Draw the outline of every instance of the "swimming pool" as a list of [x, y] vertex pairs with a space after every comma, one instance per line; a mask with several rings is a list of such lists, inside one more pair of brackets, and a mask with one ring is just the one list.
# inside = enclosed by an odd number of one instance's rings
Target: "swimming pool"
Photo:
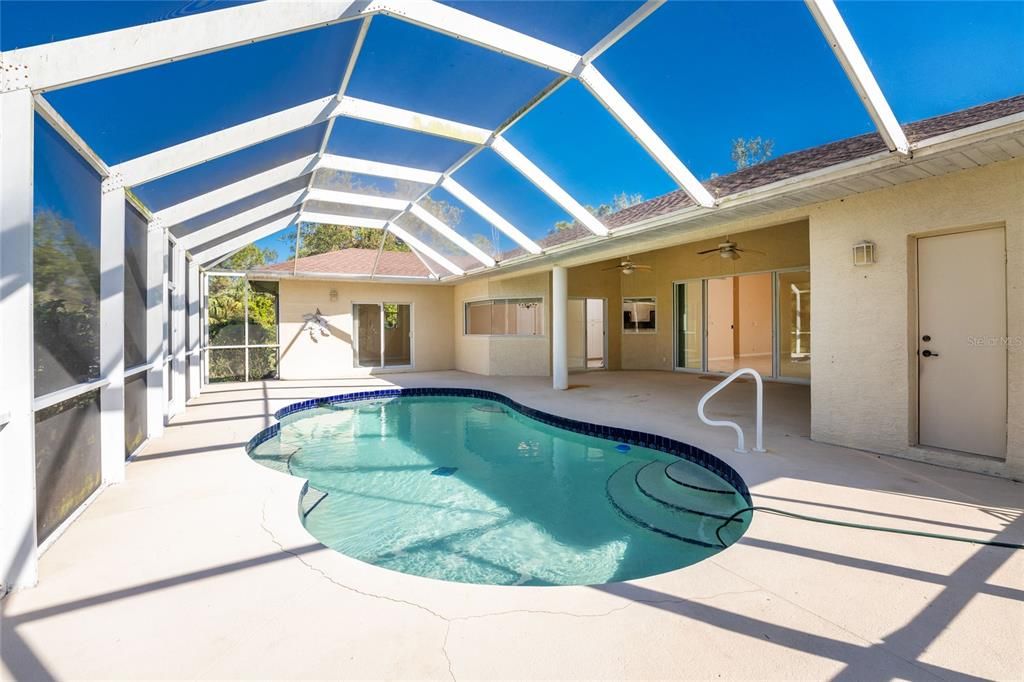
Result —
[[[569, 585], [606, 583], [644, 577], [691, 565], [723, 549], [714, 532], [733, 512], [749, 505], [749, 495], [741, 478], [726, 464], [697, 448], [661, 437], [565, 419], [527, 408], [497, 393], [465, 389], [395, 389], [301, 402], [277, 412], [278, 423], [254, 437], [247, 450], [258, 463], [307, 480], [298, 514], [310, 534], [325, 545], [356, 559], [400, 572], [451, 581], [505, 585]], [[721, 532], [727, 545], [742, 536], [746, 520], [735, 520]]]

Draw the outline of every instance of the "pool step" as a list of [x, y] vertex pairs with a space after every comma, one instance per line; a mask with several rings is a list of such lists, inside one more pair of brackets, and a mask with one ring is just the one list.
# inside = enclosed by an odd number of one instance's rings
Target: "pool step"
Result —
[[727, 519], [738, 510], [746, 506], [745, 501], [735, 492], [728, 495], [709, 492], [680, 485], [666, 475], [667, 469], [676, 464], [654, 461], [641, 468], [636, 472], [635, 482], [640, 492], [655, 501], [679, 511], [710, 517], [722, 521]]
[[648, 497], [638, 489], [636, 476], [649, 462], [642, 460], [628, 461], [608, 478], [606, 489], [609, 500], [622, 515], [634, 523], [660, 534], [685, 542], [707, 547], [720, 547], [714, 532], [722, 520], [707, 516], [702, 516], [673, 509]]
[[690, 461], [681, 459], [668, 465], [664, 470], [664, 475], [676, 484], [704, 492], [725, 495], [734, 495], [735, 491], [728, 483], [707, 469]]

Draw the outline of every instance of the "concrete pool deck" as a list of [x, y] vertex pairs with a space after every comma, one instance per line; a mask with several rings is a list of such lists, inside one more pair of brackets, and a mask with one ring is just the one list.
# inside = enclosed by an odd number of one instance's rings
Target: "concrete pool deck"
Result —
[[[272, 471], [249, 460], [243, 446], [284, 405], [304, 399], [379, 386], [464, 386], [495, 390], [532, 407], [561, 415], [657, 433], [700, 445], [728, 462], [745, 477], [756, 504], [841, 520], [1024, 543], [1024, 484], [811, 442], [808, 438], [809, 390], [806, 386], [767, 384], [765, 454], [736, 454], [731, 431], [702, 426], [695, 416], [696, 401], [713, 383], [691, 375], [650, 372], [597, 372], [570, 376], [574, 389], [556, 394], [546, 378], [483, 377], [455, 371], [302, 382], [212, 385], [128, 466], [126, 482], [106, 489], [42, 558], [39, 587], [11, 594], [3, 602], [3, 675], [24, 679], [237, 679], [241, 678], [538, 679], [1024, 679], [1024, 551], [827, 526], [758, 513], [741, 542], [697, 565], [642, 580], [591, 587], [516, 588], [454, 584], [399, 574], [352, 560], [318, 544], [300, 525], [296, 506], [302, 481]], [[751, 424], [753, 384], [728, 387], [709, 407], [709, 413]]]

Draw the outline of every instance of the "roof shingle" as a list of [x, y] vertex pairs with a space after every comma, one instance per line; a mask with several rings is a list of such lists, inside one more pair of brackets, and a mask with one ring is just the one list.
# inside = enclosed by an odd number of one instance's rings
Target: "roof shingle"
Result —
[[[257, 271], [270, 272], [298, 272], [346, 275], [372, 275], [378, 253], [377, 249], [348, 248], [260, 267]], [[428, 277], [431, 273], [419, 258], [414, 253], [406, 251], [380, 251], [380, 257], [375, 274], [385, 276]]]

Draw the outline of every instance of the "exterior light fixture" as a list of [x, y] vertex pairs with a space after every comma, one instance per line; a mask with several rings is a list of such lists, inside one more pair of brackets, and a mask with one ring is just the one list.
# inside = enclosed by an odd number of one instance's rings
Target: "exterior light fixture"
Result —
[[853, 264], [856, 266], [865, 266], [874, 264], [876, 261], [876, 245], [873, 241], [863, 240], [853, 245]]
[[329, 300], [333, 302], [337, 301], [338, 297], [338, 293], [337, 290], [332, 288], [329, 292]]

